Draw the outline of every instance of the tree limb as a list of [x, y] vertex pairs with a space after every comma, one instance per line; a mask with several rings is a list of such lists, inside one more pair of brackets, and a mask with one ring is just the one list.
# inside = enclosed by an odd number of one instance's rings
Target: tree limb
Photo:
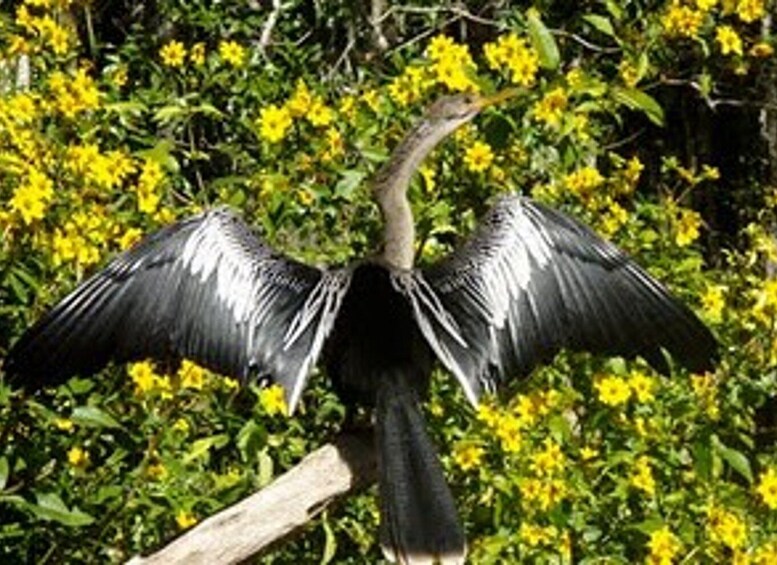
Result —
[[335, 500], [372, 484], [376, 478], [376, 455], [371, 434], [341, 434], [333, 443], [327, 444], [309, 454], [298, 464], [260, 491], [208, 518], [150, 556], [132, 558], [126, 565], [149, 565], [183, 563], [189, 565], [238, 563], [265, 550], [271, 545], [295, 533]]

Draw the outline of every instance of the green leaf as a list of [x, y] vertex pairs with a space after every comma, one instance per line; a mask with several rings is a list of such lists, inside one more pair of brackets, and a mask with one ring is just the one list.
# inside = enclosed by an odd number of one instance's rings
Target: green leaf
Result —
[[189, 109], [176, 105], [168, 105], [157, 110], [154, 115], [153, 120], [163, 125], [167, 125], [175, 120], [184, 116], [189, 113]]
[[604, 34], [617, 39], [611, 20], [607, 17], [595, 14], [588, 14], [583, 16], [583, 19], [591, 25], [597, 30]]
[[102, 410], [94, 406], [80, 406], [73, 409], [71, 419], [74, 423], [88, 427], [99, 428], [121, 428], [122, 426], [111, 416]]
[[342, 177], [336, 185], [334, 191], [335, 195], [342, 197], [346, 199], [350, 199], [356, 190], [362, 183], [365, 177], [365, 173], [357, 170], [350, 170], [343, 172]]
[[215, 435], [199, 439], [194, 442], [188, 454], [183, 457], [183, 462], [188, 463], [196, 459], [207, 456], [211, 448], [220, 448], [226, 445], [229, 441], [229, 436], [225, 434], [218, 434]]
[[611, 91], [613, 99], [617, 102], [632, 109], [642, 111], [655, 125], [664, 126], [664, 115], [663, 110], [658, 102], [653, 97], [638, 89], [618, 87], [613, 87]]
[[699, 476], [700, 477], [705, 480], [711, 480], [713, 473], [713, 456], [708, 440], [695, 442], [692, 450], [693, 454], [694, 469]]
[[101, 107], [108, 113], [127, 114], [139, 114], [147, 110], [147, 106], [141, 102], [133, 101], [124, 101], [122, 102], [116, 102], [103, 104]]
[[9, 476], [9, 466], [8, 461], [6, 457], [0, 457], [0, 490], [4, 489], [7, 483]]
[[264, 486], [270, 483], [273, 477], [274, 471], [274, 463], [271, 457], [265, 448], [259, 452], [257, 459], [258, 459], [258, 481], [260, 486]]
[[74, 527], [87, 525], [94, 522], [94, 518], [88, 514], [74, 507], [72, 510], [68, 509], [57, 493], [36, 493], [37, 504], [26, 503], [26, 506], [38, 517], [44, 520], [56, 521], [64, 525]]
[[267, 431], [253, 420], [248, 420], [237, 434], [236, 442], [244, 461], [253, 461], [260, 448], [266, 444], [267, 440]]
[[713, 446], [722, 459], [728, 463], [730, 467], [738, 473], [750, 483], [754, 480], [750, 463], [747, 457], [741, 452], [735, 449], [729, 447], [722, 443], [717, 436], [713, 436]]
[[606, 0], [605, 5], [607, 10], [610, 14], [616, 21], [620, 21], [623, 17], [623, 13], [622, 4], [614, 0]]
[[528, 32], [534, 48], [538, 53], [542, 67], [549, 70], [553, 70], [558, 67], [560, 60], [559, 50], [554, 38], [540, 18], [538, 10], [531, 9], [527, 12], [528, 28]]

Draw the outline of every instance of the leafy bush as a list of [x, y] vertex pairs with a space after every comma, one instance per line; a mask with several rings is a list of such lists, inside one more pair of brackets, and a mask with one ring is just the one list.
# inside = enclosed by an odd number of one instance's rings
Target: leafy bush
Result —
[[[26, 0], [2, 15], [0, 75], [0, 286], [1, 352], [53, 302], [105, 259], [161, 225], [211, 205], [237, 206], [274, 246], [307, 262], [342, 263], [369, 253], [381, 229], [367, 180], [422, 109], [442, 93], [518, 86], [521, 94], [458, 132], [425, 162], [411, 187], [422, 261], [436, 260], [472, 228], [492, 195], [520, 190], [577, 215], [626, 249], [698, 312], [721, 340], [722, 359], [715, 374], [659, 377], [641, 362], [565, 354], [523, 383], [508, 383], [504, 402], [488, 399], [474, 412], [448, 376], [437, 377], [427, 411], [466, 524], [473, 562], [773, 562], [777, 559], [777, 459], [769, 426], [777, 384], [777, 283], [766, 275], [777, 254], [772, 233], [777, 197], [756, 164], [766, 151], [746, 135], [726, 137], [737, 160], [708, 149], [716, 139], [691, 119], [740, 95], [736, 120], [754, 124], [748, 105], [766, 104], [774, 60], [764, 0], [581, 3], [539, 2], [536, 9], [487, 7], [479, 13], [427, 3], [395, 8], [376, 26], [348, 6], [288, 2], [279, 12], [209, 3], [156, 2], [156, 11], [106, 13], [87, 1]], [[314, 377], [297, 416], [285, 419], [276, 391], [216, 377], [189, 363], [174, 371], [144, 363], [112, 368], [33, 397], [0, 383], [0, 554], [9, 562], [119, 561], [162, 545], [177, 533], [266, 484], [337, 431], [345, 412], [322, 377]], [[377, 509], [369, 493], [322, 517], [302, 538], [265, 557], [269, 562], [376, 561]]]

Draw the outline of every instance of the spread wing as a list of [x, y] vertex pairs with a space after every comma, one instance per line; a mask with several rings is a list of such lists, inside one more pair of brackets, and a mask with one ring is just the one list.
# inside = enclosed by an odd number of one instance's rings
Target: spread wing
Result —
[[186, 357], [218, 372], [243, 379], [266, 374], [285, 388], [289, 407], [293, 409], [330, 329], [350, 280], [350, 270], [321, 271], [278, 254], [256, 237], [237, 216], [218, 208], [168, 226], [116, 257], [102, 270], [76, 288], [20, 338], [5, 361], [5, 372], [23, 385], [35, 387], [61, 382], [71, 375], [94, 373], [111, 360], [120, 362], [148, 358], [164, 360]]
[[549, 360], [562, 348], [630, 357], [640, 355], [660, 371], [668, 370], [662, 348], [691, 371], [709, 370], [717, 354], [717, 343], [709, 331], [688, 308], [669, 294], [668, 290], [622, 252], [576, 220], [523, 197], [511, 196], [498, 202], [469, 241], [450, 256], [430, 268], [401, 275], [396, 283], [411, 302], [420, 328], [442, 362], [459, 380], [471, 402], [475, 403], [484, 388], [491, 389], [498, 380], [511, 375], [525, 376], [538, 364]]

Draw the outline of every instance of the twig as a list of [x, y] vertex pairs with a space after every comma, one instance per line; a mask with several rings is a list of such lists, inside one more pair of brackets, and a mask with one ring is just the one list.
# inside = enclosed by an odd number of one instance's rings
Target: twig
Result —
[[267, 59], [266, 50], [271, 40], [271, 36], [278, 19], [283, 9], [283, 7], [280, 0], [272, 0], [272, 10], [262, 28], [259, 41], [259, 48], [263, 56]]
[[604, 47], [596, 44], [576, 34], [558, 29], [552, 29], [551, 33], [555, 35], [571, 39], [582, 46], [594, 52], [610, 54], [613, 53], [618, 53], [623, 50], [619, 47]]

